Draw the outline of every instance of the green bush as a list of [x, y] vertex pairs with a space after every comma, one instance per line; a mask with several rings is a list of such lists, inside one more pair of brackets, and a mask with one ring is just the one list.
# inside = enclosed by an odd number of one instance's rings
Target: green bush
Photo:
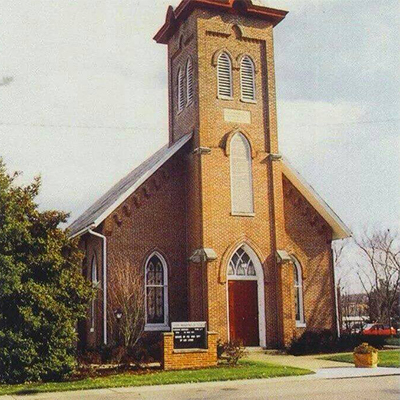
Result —
[[385, 343], [385, 338], [377, 336], [365, 336], [358, 334], [344, 334], [339, 338], [331, 330], [317, 330], [304, 332], [302, 336], [293, 340], [288, 350], [289, 354], [298, 355], [330, 353], [352, 351], [356, 347], [365, 342], [377, 348], [382, 348]]
[[40, 212], [34, 200], [38, 193], [41, 181], [37, 178], [34, 183], [26, 187], [17, 186], [14, 181], [15, 176], [7, 175], [4, 164], [0, 161], [0, 382], [11, 383], [30, 381], [62, 379], [72, 371], [75, 365], [76, 334], [75, 330], [77, 319], [85, 317], [88, 303], [93, 295], [92, 289], [81, 274], [81, 265], [82, 257], [75, 241], [70, 241], [66, 233], [57, 227], [66, 220], [67, 214], [55, 211]]

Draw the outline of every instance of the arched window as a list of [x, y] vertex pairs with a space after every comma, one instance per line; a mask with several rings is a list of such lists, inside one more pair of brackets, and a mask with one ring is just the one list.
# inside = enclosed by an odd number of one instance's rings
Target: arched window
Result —
[[297, 259], [294, 259], [293, 265], [294, 269], [294, 292], [295, 310], [296, 318], [295, 316], [297, 326], [303, 326], [305, 323], [304, 313], [303, 292], [302, 271], [301, 266]]
[[146, 311], [146, 329], [150, 330], [153, 329], [155, 330], [160, 329], [167, 328], [168, 324], [168, 281], [167, 266], [163, 257], [159, 253], [155, 253], [150, 256], [146, 263], [145, 272]]
[[[96, 288], [98, 283], [97, 264], [96, 256], [94, 255], [92, 259], [91, 268], [91, 277], [90, 277], [93, 288]], [[95, 328], [95, 323], [96, 301], [94, 297], [91, 302], [90, 313], [91, 329], [90, 327], [91, 332], [94, 332]]]
[[241, 87], [241, 99], [244, 101], [255, 101], [256, 97], [255, 78], [255, 69], [254, 64], [252, 60], [249, 56], [244, 56], [241, 61], [240, 73]]
[[233, 95], [232, 80], [232, 65], [231, 60], [227, 53], [223, 52], [218, 56], [217, 67], [218, 93], [218, 97], [222, 98], [226, 98], [230, 99]]
[[228, 276], [256, 277], [256, 272], [254, 264], [252, 260], [248, 254], [243, 247], [240, 247], [234, 254], [231, 259], [229, 263], [228, 270]]
[[249, 142], [243, 134], [237, 133], [232, 137], [230, 145], [231, 182], [231, 191], [232, 213], [235, 214], [250, 214], [254, 213], [253, 195], [252, 168], [251, 150]]
[[189, 106], [193, 101], [193, 65], [192, 60], [193, 59], [189, 58], [186, 65], [186, 75], [187, 91], [186, 95], [187, 101], [187, 106]]
[[177, 92], [178, 110], [178, 112], [180, 112], [184, 109], [185, 101], [184, 95], [185, 91], [184, 84], [184, 72], [182, 68], [180, 68], [178, 72]]

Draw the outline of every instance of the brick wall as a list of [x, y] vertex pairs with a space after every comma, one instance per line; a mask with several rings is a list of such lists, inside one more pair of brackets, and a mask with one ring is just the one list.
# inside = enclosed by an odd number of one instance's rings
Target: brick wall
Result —
[[[228, 315], [226, 271], [230, 257], [240, 244], [247, 243], [258, 255], [263, 268], [266, 333], [265, 342], [268, 347], [286, 345], [304, 329], [295, 327], [293, 273], [291, 265], [280, 266], [276, 263], [275, 254], [277, 249], [284, 249], [295, 255], [301, 263], [304, 276], [304, 300], [307, 329], [334, 328], [335, 322], [333, 270], [331, 258], [331, 229], [282, 174], [281, 163], [271, 161], [269, 153], [278, 153], [278, 146], [273, 39], [273, 26], [268, 22], [231, 14], [220, 15], [217, 11], [195, 9], [171, 39], [168, 48], [169, 62], [170, 118], [170, 143], [194, 130], [194, 138], [131, 196], [101, 225], [100, 230], [108, 239], [109, 290], [113, 290], [113, 271], [117, 268], [135, 268], [143, 275], [146, 258], [154, 249], [164, 255], [168, 265], [170, 321], [205, 320], [212, 331], [217, 332], [222, 340], [228, 340]], [[249, 139], [253, 155], [252, 164], [255, 216], [231, 216], [230, 158], [227, 149], [232, 132], [244, 132]], [[213, 58], [221, 49], [226, 49], [233, 58], [234, 100], [217, 99], [216, 67]], [[192, 56], [194, 76], [194, 102], [178, 115], [176, 107], [177, 68], [185, 68], [188, 56]], [[244, 53], [251, 55], [256, 67], [256, 103], [245, 103], [240, 100], [240, 91], [238, 61]], [[205, 265], [189, 264], [187, 258], [198, 248], [213, 248], [217, 254], [217, 260]], [[251, 124], [227, 122], [224, 118], [225, 108], [251, 112]], [[101, 263], [101, 241], [86, 235], [83, 239], [86, 243], [88, 258], [97, 251], [99, 268]], [[88, 343], [101, 342], [101, 302], [99, 298], [95, 332], [88, 335]], [[193, 153], [200, 145], [211, 150], [209, 154]]]
[[195, 349], [175, 350], [173, 346], [173, 332], [163, 333], [163, 354], [162, 367], [166, 370], [172, 370], [189, 369], [213, 367], [217, 365], [217, 342], [218, 334], [209, 332], [208, 335], [208, 349]]

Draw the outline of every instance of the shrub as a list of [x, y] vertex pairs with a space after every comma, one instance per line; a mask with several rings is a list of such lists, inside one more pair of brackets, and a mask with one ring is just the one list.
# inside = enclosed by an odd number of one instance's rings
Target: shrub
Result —
[[236, 365], [240, 359], [244, 357], [247, 353], [245, 348], [243, 347], [242, 343], [235, 341], [231, 341], [224, 343], [218, 342], [217, 349], [217, 354], [219, 359], [224, 360], [230, 365]]
[[46, 381], [61, 379], [71, 373], [76, 363], [76, 333], [75, 329], [78, 319], [86, 316], [87, 306], [93, 295], [92, 289], [81, 273], [82, 255], [77, 246], [77, 240], [71, 241], [66, 232], [58, 227], [60, 223], [66, 222], [67, 214], [56, 211], [40, 212], [34, 198], [39, 194], [40, 180], [36, 179], [34, 183], [24, 188], [15, 184], [15, 176], [7, 175], [4, 164], [0, 161], [0, 382], [11, 383], [42, 380]]
[[326, 330], [321, 330], [317, 331], [305, 331], [302, 336], [293, 340], [288, 350], [289, 354], [298, 355], [328, 353], [351, 351], [362, 343], [365, 342], [377, 348], [382, 348], [385, 343], [385, 338], [377, 336], [365, 336], [358, 334], [343, 334], [339, 339], [332, 331]]
[[300, 337], [293, 340], [288, 350], [289, 353], [294, 355], [311, 354], [316, 354], [324, 352], [328, 349], [333, 347], [335, 340], [335, 338], [332, 332], [333, 331], [325, 330], [319, 331], [307, 331], [303, 333]]

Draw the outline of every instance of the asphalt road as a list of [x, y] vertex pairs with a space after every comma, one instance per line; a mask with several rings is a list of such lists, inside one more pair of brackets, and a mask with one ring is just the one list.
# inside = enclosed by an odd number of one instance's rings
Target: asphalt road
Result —
[[370, 377], [360, 378], [334, 379], [270, 380], [260, 380], [177, 385], [140, 388], [127, 388], [78, 392], [38, 394], [23, 397], [7, 396], [8, 399], [42, 400], [73, 400], [77, 399], [90, 400], [198, 400], [281, 400], [364, 400], [375, 400], [379, 399], [390, 400], [400, 400], [400, 376], [385, 376], [383, 377]]

